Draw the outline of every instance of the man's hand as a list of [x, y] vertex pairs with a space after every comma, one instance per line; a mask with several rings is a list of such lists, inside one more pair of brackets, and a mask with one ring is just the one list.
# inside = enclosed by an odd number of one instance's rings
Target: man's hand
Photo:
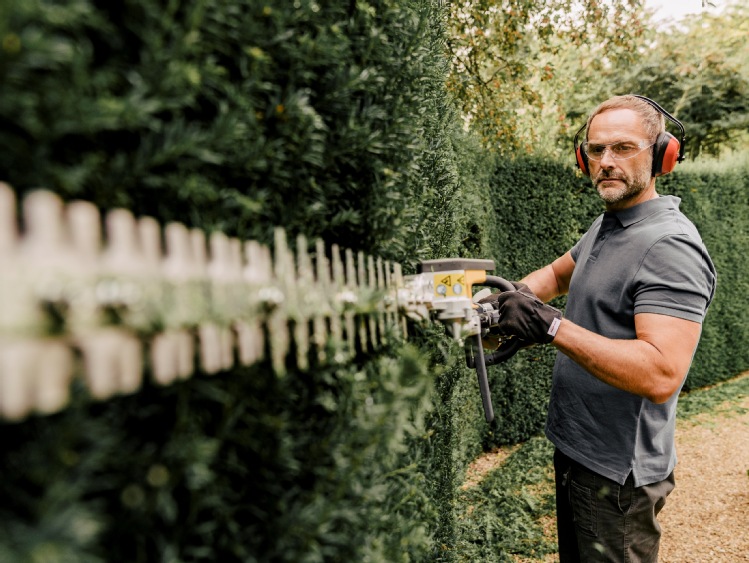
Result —
[[484, 303], [491, 303], [499, 313], [499, 323], [491, 331], [502, 336], [513, 336], [522, 340], [529, 344], [543, 344], [550, 343], [554, 338], [562, 317], [561, 312], [555, 308], [545, 304], [523, 283], [511, 282], [517, 290], [495, 293], [480, 301]]

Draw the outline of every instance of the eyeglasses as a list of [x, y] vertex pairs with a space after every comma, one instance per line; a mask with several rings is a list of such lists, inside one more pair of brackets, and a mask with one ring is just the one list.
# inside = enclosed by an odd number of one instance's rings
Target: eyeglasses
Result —
[[629, 141], [625, 141], [606, 144], [596, 144], [584, 142], [582, 148], [589, 159], [595, 161], [601, 161], [608, 148], [613, 159], [618, 160], [624, 160], [632, 158], [638, 155], [645, 150], [653, 146], [654, 143], [647, 144], [647, 140], [642, 140], [636, 143]]

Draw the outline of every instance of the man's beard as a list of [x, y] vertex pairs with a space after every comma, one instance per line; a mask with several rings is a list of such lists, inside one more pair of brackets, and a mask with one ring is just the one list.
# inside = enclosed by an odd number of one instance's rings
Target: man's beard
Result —
[[[593, 179], [593, 183], [597, 190], [599, 195], [604, 202], [609, 205], [616, 204], [634, 199], [650, 185], [652, 163], [646, 160], [642, 165], [635, 169], [631, 177], [619, 170], [601, 169], [597, 175]], [[599, 182], [606, 179], [614, 179], [622, 181], [624, 185], [619, 188], [604, 188], [599, 187]]]

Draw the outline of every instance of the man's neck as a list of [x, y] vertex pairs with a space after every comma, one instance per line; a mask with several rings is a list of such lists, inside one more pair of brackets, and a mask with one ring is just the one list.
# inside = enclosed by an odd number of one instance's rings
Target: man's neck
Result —
[[659, 198], [659, 194], [656, 192], [654, 182], [651, 186], [639, 193], [634, 195], [632, 198], [626, 199], [612, 203], [606, 203], [606, 211], [619, 211], [630, 208], [650, 200]]

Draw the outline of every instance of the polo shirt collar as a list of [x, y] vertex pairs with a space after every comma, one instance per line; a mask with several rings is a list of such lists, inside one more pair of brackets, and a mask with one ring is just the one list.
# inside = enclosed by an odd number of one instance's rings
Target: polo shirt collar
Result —
[[662, 211], [670, 209], [678, 210], [681, 200], [680, 198], [670, 195], [665, 195], [639, 204], [635, 206], [621, 210], [612, 212], [606, 212], [605, 215], [612, 215], [616, 217], [624, 228], [641, 221], [653, 214]]

